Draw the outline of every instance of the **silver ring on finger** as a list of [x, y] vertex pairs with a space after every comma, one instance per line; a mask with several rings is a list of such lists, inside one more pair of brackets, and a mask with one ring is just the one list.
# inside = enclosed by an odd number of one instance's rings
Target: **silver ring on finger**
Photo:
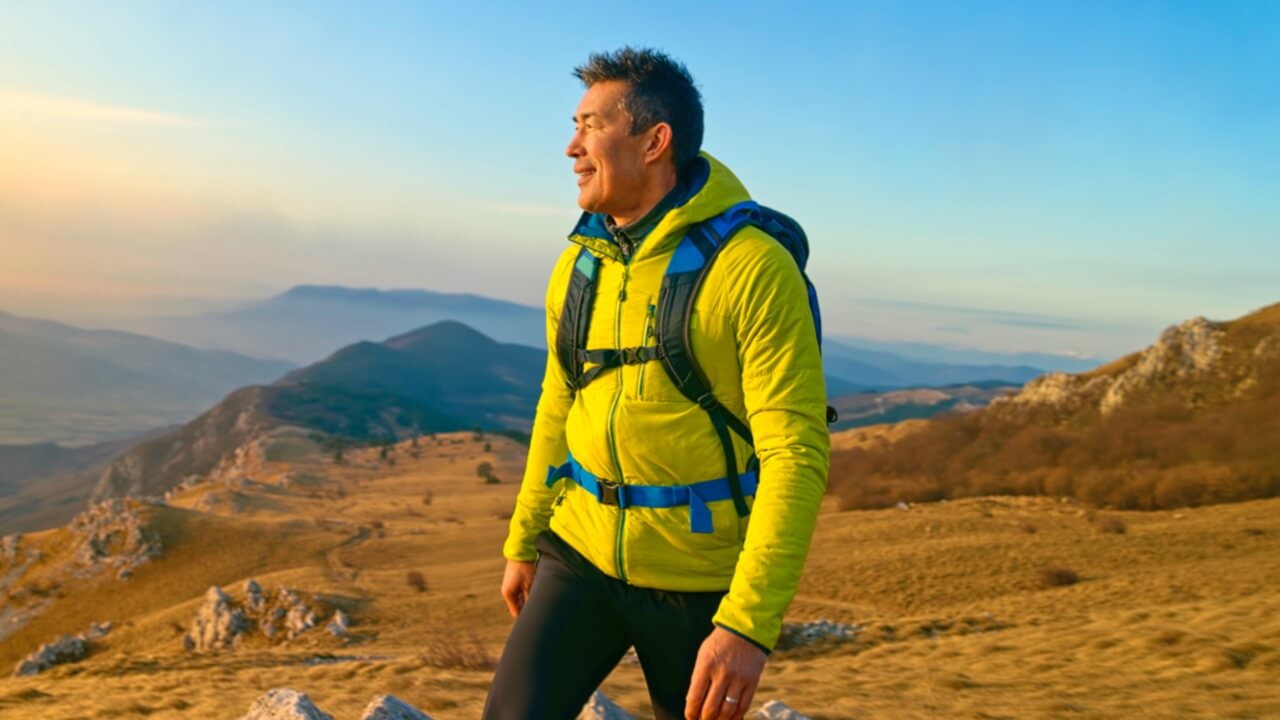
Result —
[[739, 702], [738, 698], [731, 697], [727, 695], [724, 699], [725, 702], [729, 704], [735, 704]]

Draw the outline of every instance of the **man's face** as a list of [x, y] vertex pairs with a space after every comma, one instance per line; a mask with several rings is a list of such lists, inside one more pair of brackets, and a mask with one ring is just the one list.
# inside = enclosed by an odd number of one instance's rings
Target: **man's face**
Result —
[[620, 101], [629, 87], [622, 81], [603, 81], [592, 85], [585, 93], [574, 116], [575, 131], [565, 153], [574, 160], [573, 171], [578, 177], [579, 194], [578, 202], [583, 211], [605, 213], [615, 217], [630, 212], [640, 203], [645, 169], [645, 152], [651, 133], [644, 131], [631, 136], [631, 117], [621, 108]]

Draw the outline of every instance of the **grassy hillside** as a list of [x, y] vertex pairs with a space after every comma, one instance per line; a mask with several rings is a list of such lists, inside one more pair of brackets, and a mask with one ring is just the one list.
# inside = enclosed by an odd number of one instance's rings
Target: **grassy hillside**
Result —
[[1156, 346], [1080, 376], [1062, 375], [1031, 383], [1022, 393], [970, 414], [938, 419], [900, 442], [839, 452], [834, 455], [830, 485], [844, 508], [886, 507], [897, 503], [994, 494], [1067, 495], [1093, 503], [1140, 509], [1173, 508], [1280, 495], [1280, 380], [1280, 306], [1272, 306], [1229, 324], [1189, 323], [1169, 331]]
[[358, 443], [476, 427], [524, 432], [531, 426], [546, 355], [532, 348], [498, 343], [459, 323], [443, 322], [388, 339], [380, 344], [362, 342], [343, 348], [325, 360], [292, 372], [272, 385], [241, 388], [198, 417], [169, 434], [139, 446], [117, 459], [103, 472], [93, 497], [158, 496], [189, 477], [232, 470], [237, 461], [233, 454], [250, 440], [279, 427], [296, 426]]
[[[305, 691], [334, 717], [356, 717], [374, 693], [391, 692], [443, 720], [478, 717], [492, 671], [483, 658], [497, 656], [511, 622], [497, 594], [503, 565], [500, 549], [523, 460], [523, 448], [507, 439], [454, 434], [401, 443], [382, 458], [379, 450], [352, 451], [343, 465], [289, 437], [264, 456], [289, 455], [291, 462], [264, 459], [249, 469], [254, 481], [239, 486], [198, 484], [153, 512], [167, 550], [125, 582], [64, 583], [54, 606], [0, 647], [0, 663], [11, 663], [37, 643], [96, 621], [117, 621], [89, 658], [33, 678], [0, 679], [0, 716], [57, 718], [140, 717], [237, 717], [267, 688], [285, 686]], [[776, 652], [769, 662], [756, 703], [778, 698], [814, 718], [1061, 717], [1269, 717], [1279, 712], [1280, 632], [1269, 589], [1280, 584], [1280, 499], [1172, 512], [1099, 512], [1078, 504], [1035, 498], [991, 497], [876, 511], [822, 514], [808, 566], [789, 621], [829, 619], [862, 627], [851, 641]], [[324, 596], [352, 614], [352, 636], [344, 641], [317, 629], [288, 644], [251, 643], [241, 650], [199, 656], [182, 652], [179, 636], [212, 582], [239, 598], [250, 576], [270, 591], [282, 584]], [[650, 713], [639, 667], [623, 662], [604, 684], [605, 691], [638, 718]], [[1079, 580], [1071, 585], [1045, 584], [1045, 566], [1073, 571]], [[55, 559], [66, 536], [55, 530], [37, 538]], [[490, 462], [502, 483], [485, 484], [475, 475], [478, 462]], [[407, 579], [421, 572], [422, 591]]]

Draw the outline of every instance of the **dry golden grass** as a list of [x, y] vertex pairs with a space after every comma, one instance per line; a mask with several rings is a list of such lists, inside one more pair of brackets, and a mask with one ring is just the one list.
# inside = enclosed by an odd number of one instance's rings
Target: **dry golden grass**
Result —
[[[815, 718], [990, 718], [1277, 717], [1280, 709], [1280, 615], [1275, 612], [1280, 581], [1280, 499], [1153, 513], [1109, 512], [1127, 528], [1123, 534], [1099, 531], [1098, 518], [1079, 505], [1038, 498], [989, 497], [883, 510], [823, 514], [791, 620], [826, 618], [864, 626], [853, 642], [775, 653], [766, 671], [756, 702], [777, 698]], [[348, 451], [345, 465], [265, 463], [251, 471], [241, 512], [212, 515], [172, 507], [157, 512], [167, 551], [124, 584], [112, 579], [70, 588], [45, 614], [0, 646], [0, 669], [6, 670], [35, 644], [104, 619], [118, 624], [88, 659], [33, 678], [0, 680], [0, 718], [236, 718], [269, 687], [293, 687], [339, 719], [355, 717], [374, 694], [389, 692], [442, 719], [478, 717], [492, 672], [484, 660], [498, 655], [511, 622], [497, 593], [504, 562], [499, 553], [516, 484], [486, 485], [474, 472], [486, 460], [503, 479], [520, 477], [524, 448], [505, 439], [461, 434], [421, 440], [417, 459], [405, 442], [396, 448], [394, 467], [378, 460], [378, 450]], [[282, 584], [325, 595], [352, 616], [352, 636], [345, 642], [317, 629], [286, 646], [255, 642], [240, 651], [209, 655], [185, 655], [173, 623], [187, 624], [207, 587], [216, 581], [236, 597], [253, 576], [269, 591]], [[638, 717], [649, 716], [647, 697], [639, 667], [622, 664], [605, 683], [605, 692]], [[1070, 568], [1080, 575], [1075, 585], [1045, 588], [1038, 573], [1048, 564]], [[174, 503], [192, 505], [210, 489], [199, 485]], [[421, 572], [428, 588], [421, 592], [405, 580], [409, 572]], [[287, 491], [273, 485], [286, 472], [296, 479]], [[50, 532], [39, 540], [52, 549], [62, 536]]]

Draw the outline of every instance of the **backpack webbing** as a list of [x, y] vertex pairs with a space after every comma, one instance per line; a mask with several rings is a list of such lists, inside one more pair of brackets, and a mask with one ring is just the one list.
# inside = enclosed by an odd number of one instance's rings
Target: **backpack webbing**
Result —
[[[691, 349], [690, 326], [693, 304], [714, 258], [734, 234], [747, 225], [755, 225], [782, 244], [791, 253], [806, 283], [808, 299], [819, 342], [821, 344], [821, 321], [816, 292], [804, 271], [809, 252], [807, 238], [798, 223], [783, 214], [749, 200], [732, 207], [722, 213], [690, 227], [671, 256], [657, 299], [655, 346], [590, 350], [585, 347], [592, 309], [599, 261], [585, 246], [579, 251], [556, 333], [556, 354], [575, 394], [607, 369], [659, 360], [675, 386], [688, 399], [707, 413], [723, 448], [730, 491], [738, 516], [746, 516], [749, 512], [742, 489], [730, 430], [754, 446], [750, 427], [723, 406], [713, 394], [708, 378]], [[833, 408], [827, 407], [827, 423], [835, 421]], [[758, 462], [753, 455], [748, 465], [748, 471]], [[585, 363], [593, 363], [593, 367], [584, 371]]]

